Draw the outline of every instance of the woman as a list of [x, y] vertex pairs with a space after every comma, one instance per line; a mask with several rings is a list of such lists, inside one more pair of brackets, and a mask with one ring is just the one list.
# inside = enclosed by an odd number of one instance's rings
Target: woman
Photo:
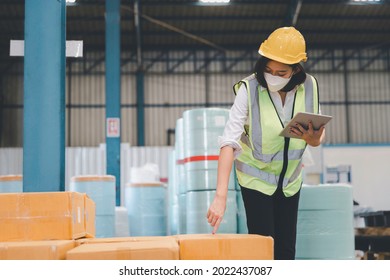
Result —
[[246, 212], [248, 233], [274, 237], [274, 259], [295, 259], [296, 230], [299, 197], [299, 193], [302, 183], [301, 161], [306, 145], [319, 146], [324, 136], [324, 126], [315, 131], [310, 122], [307, 129], [297, 124], [290, 131], [302, 139], [280, 137], [279, 133], [297, 112], [319, 113], [318, 90], [317, 81], [311, 76], [306, 73], [300, 63], [307, 61], [305, 41], [301, 33], [293, 27], [284, 27], [275, 30], [261, 45], [259, 51], [261, 58], [256, 62], [254, 74], [238, 82], [233, 88], [236, 96], [223, 136], [219, 139], [221, 148], [218, 164], [218, 175], [216, 195], [207, 212], [207, 218], [215, 234], [223, 217], [226, 207], [227, 188], [229, 177], [234, 159], [238, 181], [240, 185]]

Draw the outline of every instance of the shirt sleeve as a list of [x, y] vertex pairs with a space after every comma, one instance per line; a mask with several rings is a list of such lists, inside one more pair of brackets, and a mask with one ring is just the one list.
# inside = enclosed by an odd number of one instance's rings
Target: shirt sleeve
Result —
[[229, 113], [229, 118], [225, 126], [224, 130], [223, 135], [218, 138], [219, 146], [221, 148], [225, 146], [229, 146], [233, 148], [235, 158], [242, 152], [242, 148], [239, 141], [244, 130], [244, 124], [246, 123], [248, 116], [248, 96], [247, 91], [245, 85], [242, 84], [239, 89], [236, 96], [233, 104]]

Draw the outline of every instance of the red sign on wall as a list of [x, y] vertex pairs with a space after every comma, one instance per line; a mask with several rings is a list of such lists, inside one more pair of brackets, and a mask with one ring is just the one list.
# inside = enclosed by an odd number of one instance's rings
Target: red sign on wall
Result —
[[109, 137], [120, 137], [120, 118], [107, 118], [106, 121], [106, 136]]

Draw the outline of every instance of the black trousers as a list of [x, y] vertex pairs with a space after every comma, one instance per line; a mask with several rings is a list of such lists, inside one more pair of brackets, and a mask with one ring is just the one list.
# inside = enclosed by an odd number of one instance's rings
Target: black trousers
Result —
[[281, 189], [278, 189], [272, 196], [266, 195], [258, 191], [252, 190], [241, 186], [241, 190], [246, 213], [248, 233], [253, 234], [257, 234], [265, 236], [272, 236], [274, 239], [274, 260], [291, 260], [295, 259], [296, 230], [297, 226], [297, 219], [299, 198], [300, 192], [291, 197], [285, 197]]

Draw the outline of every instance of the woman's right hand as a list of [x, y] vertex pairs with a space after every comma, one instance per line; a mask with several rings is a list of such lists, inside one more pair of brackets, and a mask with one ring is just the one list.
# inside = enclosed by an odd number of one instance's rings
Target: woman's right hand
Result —
[[221, 196], [217, 194], [216, 194], [213, 201], [210, 206], [207, 213], [207, 219], [209, 224], [213, 227], [212, 234], [216, 233], [223, 218], [224, 213], [226, 208], [226, 196]]
[[208, 222], [213, 228], [212, 234], [216, 233], [221, 222], [226, 208], [227, 195], [228, 191], [229, 178], [234, 158], [233, 148], [229, 146], [225, 146], [221, 148], [219, 157], [218, 162], [218, 167], [217, 186], [214, 199], [209, 208], [207, 214], [207, 218]]

